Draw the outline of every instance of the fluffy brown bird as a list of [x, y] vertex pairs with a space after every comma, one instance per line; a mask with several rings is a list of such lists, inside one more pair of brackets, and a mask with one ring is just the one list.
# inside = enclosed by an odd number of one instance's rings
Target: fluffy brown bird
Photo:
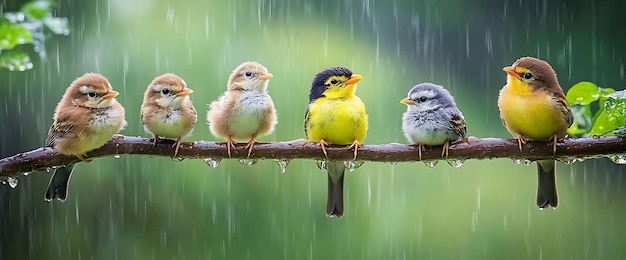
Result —
[[166, 73], [155, 78], [147, 88], [144, 94], [144, 100], [141, 109], [141, 119], [145, 130], [154, 135], [154, 141], [155, 145], [159, 140], [159, 136], [170, 139], [176, 139], [174, 158], [178, 153], [181, 139], [190, 135], [197, 121], [197, 112], [188, 96], [194, 91], [188, 88], [184, 80], [175, 74], [170, 73]]
[[207, 118], [211, 131], [213, 135], [227, 139], [227, 151], [229, 158], [231, 155], [231, 148], [235, 150], [234, 141], [242, 142], [247, 141], [246, 149], [250, 155], [254, 145], [255, 140], [258, 136], [271, 133], [277, 122], [277, 117], [273, 102], [267, 92], [267, 88], [269, 80], [273, 75], [262, 65], [256, 62], [244, 62], [233, 71], [229, 78], [227, 86], [227, 91], [217, 100], [211, 103]]
[[[507, 83], [500, 91], [498, 105], [502, 122], [509, 132], [518, 138], [520, 152], [526, 139], [546, 141], [554, 140], [554, 151], [556, 154], [556, 144], [557, 138], [566, 137], [568, 127], [573, 123], [572, 113], [568, 105], [563, 91], [558, 82], [555, 71], [547, 62], [533, 57], [523, 57], [514, 62], [512, 66], [503, 68], [507, 75]], [[537, 206], [541, 209], [551, 206], [555, 208], [558, 206], [558, 195], [556, 185], [556, 166], [554, 160], [537, 160], [538, 179]]]
[[[124, 108], [114, 99], [119, 93], [113, 90], [108, 80], [103, 75], [92, 73], [87, 73], [73, 81], [66, 91], [56, 108], [54, 116], [54, 122], [49, 130], [45, 145], [54, 148], [63, 154], [75, 156], [86, 162], [90, 161], [85, 154], [90, 151], [101, 147], [126, 125]], [[49, 183], [44, 200], [49, 201], [55, 198], [61, 201], [66, 200], [69, 182], [74, 164], [64, 167], [60, 167], [56, 169]]]

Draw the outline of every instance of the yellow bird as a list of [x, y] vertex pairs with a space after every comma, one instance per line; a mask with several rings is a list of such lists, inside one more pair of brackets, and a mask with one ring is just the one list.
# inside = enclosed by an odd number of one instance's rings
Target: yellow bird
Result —
[[[520, 151], [525, 139], [547, 141], [554, 140], [554, 153], [556, 153], [556, 139], [565, 137], [568, 128], [573, 122], [572, 113], [568, 105], [562, 89], [559, 84], [554, 70], [547, 62], [533, 57], [523, 57], [514, 62], [512, 66], [503, 68], [507, 75], [507, 83], [500, 91], [498, 102], [501, 120], [508, 131], [517, 137]], [[555, 208], [558, 206], [558, 195], [556, 185], [556, 166], [554, 160], [537, 160], [538, 179], [537, 206], [541, 209], [551, 206]]]
[[[366, 135], [368, 124], [366, 110], [364, 105], [360, 98], [355, 95], [356, 84], [362, 77], [343, 67], [336, 67], [321, 71], [313, 78], [309, 96], [310, 101], [305, 114], [305, 132], [308, 142], [319, 142], [324, 153], [327, 158], [326, 144], [349, 145], [349, 149], [354, 149], [354, 158], [356, 158], [358, 150]], [[328, 192], [326, 213], [329, 217], [334, 216], [341, 217], [344, 211], [343, 192], [343, 187], [345, 167], [342, 161], [335, 161], [331, 160], [327, 163], [328, 179]]]

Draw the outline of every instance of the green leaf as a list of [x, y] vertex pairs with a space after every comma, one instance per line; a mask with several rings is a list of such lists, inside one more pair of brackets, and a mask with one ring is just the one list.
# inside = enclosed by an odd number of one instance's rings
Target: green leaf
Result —
[[33, 68], [33, 65], [28, 54], [24, 52], [15, 50], [17, 51], [4, 52], [0, 53], [0, 67], [3, 67], [13, 71], [15, 70], [22, 71], [28, 70]]
[[568, 104], [573, 105], [577, 104], [580, 105], [587, 105], [599, 99], [601, 91], [599, 87], [593, 83], [584, 81], [576, 84], [569, 89], [566, 95], [566, 97]]
[[32, 36], [30, 31], [23, 27], [17, 24], [13, 24], [3, 19], [0, 23], [0, 49], [11, 49], [16, 46], [22, 44], [32, 43]]
[[51, 14], [52, 4], [50, 1], [32, 1], [22, 6], [21, 11], [26, 15], [27, 19], [32, 20], [41, 20], [50, 15]]
[[51, 16], [44, 19], [44, 23], [47, 28], [51, 30], [54, 34], [69, 35], [68, 19], [66, 18], [52, 17]]
[[618, 91], [611, 94], [606, 95], [606, 100], [604, 103], [603, 110], [597, 118], [591, 130], [590, 135], [612, 135], [614, 130], [626, 126], [626, 91]]
[[591, 110], [590, 105], [573, 105], [571, 108], [574, 121], [572, 125], [568, 129], [568, 134], [578, 136], [588, 133], [591, 130], [592, 126]]

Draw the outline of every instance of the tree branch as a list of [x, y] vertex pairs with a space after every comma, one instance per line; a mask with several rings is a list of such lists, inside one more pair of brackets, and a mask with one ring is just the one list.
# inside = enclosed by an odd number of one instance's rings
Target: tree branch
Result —
[[[470, 137], [467, 142], [461, 142], [450, 146], [448, 159], [453, 160], [506, 158], [516, 158], [533, 160], [553, 158], [568, 161], [577, 158], [587, 158], [626, 152], [626, 137], [614, 136], [595, 138], [576, 138], [559, 140], [556, 155], [553, 155], [553, 142], [528, 141], [523, 147], [523, 151], [519, 151], [517, 139], [481, 138]], [[64, 155], [49, 147], [45, 147], [4, 158], [0, 160], [0, 178], [16, 177], [22, 173], [48, 169], [52, 167], [75, 163], [80, 161], [77, 157]], [[89, 158], [95, 158], [129, 154], [173, 157], [174, 150], [172, 146], [174, 142], [169, 140], [164, 140], [154, 145], [151, 139], [140, 137], [128, 137], [121, 135], [116, 135], [102, 147], [87, 154]], [[315, 143], [304, 143], [303, 139], [284, 142], [256, 143], [249, 159], [325, 159], [319, 145]], [[417, 145], [410, 145], [393, 143], [380, 145], [366, 144], [358, 150], [358, 160], [363, 161], [394, 162], [418, 161]], [[208, 158], [219, 160], [227, 157], [225, 142], [194, 141], [181, 143], [178, 157], [192, 159], [201, 159]], [[327, 148], [329, 158], [336, 160], [353, 160], [353, 150], [347, 149], [347, 146], [331, 145]], [[441, 146], [427, 147], [422, 153], [422, 160], [441, 160]], [[232, 158], [246, 159], [247, 155], [244, 143], [235, 145], [237, 149], [232, 153]]]

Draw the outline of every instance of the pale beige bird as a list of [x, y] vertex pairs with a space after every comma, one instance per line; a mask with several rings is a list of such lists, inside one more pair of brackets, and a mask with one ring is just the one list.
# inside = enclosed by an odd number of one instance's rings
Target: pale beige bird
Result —
[[170, 73], [166, 73], [155, 78], [147, 88], [144, 94], [144, 100], [141, 109], [141, 118], [145, 131], [153, 134], [155, 145], [160, 139], [159, 137], [177, 140], [174, 144], [175, 148], [174, 157], [178, 155], [181, 139], [190, 135], [197, 121], [197, 112], [189, 97], [193, 90], [188, 88], [184, 80], [175, 74]]
[[229, 78], [227, 86], [227, 91], [217, 100], [211, 103], [207, 118], [211, 131], [213, 135], [227, 139], [227, 151], [229, 158], [231, 155], [231, 148], [235, 150], [234, 141], [242, 142], [247, 141], [246, 149], [249, 155], [251, 154], [256, 138], [261, 135], [268, 134], [272, 132], [277, 122], [277, 116], [272, 99], [267, 92], [268, 82], [273, 75], [262, 65], [256, 62], [244, 62], [233, 71]]
[[[108, 80], [103, 75], [92, 73], [87, 73], [73, 81], [66, 91], [56, 108], [54, 116], [54, 121], [49, 131], [45, 145], [54, 148], [62, 154], [75, 156], [86, 162], [90, 161], [86, 156], [87, 152], [101, 147], [126, 125], [124, 108], [114, 99], [119, 93], [113, 90]], [[49, 183], [44, 200], [49, 201], [55, 198], [61, 201], [66, 200], [69, 182], [74, 164], [56, 169]]]

